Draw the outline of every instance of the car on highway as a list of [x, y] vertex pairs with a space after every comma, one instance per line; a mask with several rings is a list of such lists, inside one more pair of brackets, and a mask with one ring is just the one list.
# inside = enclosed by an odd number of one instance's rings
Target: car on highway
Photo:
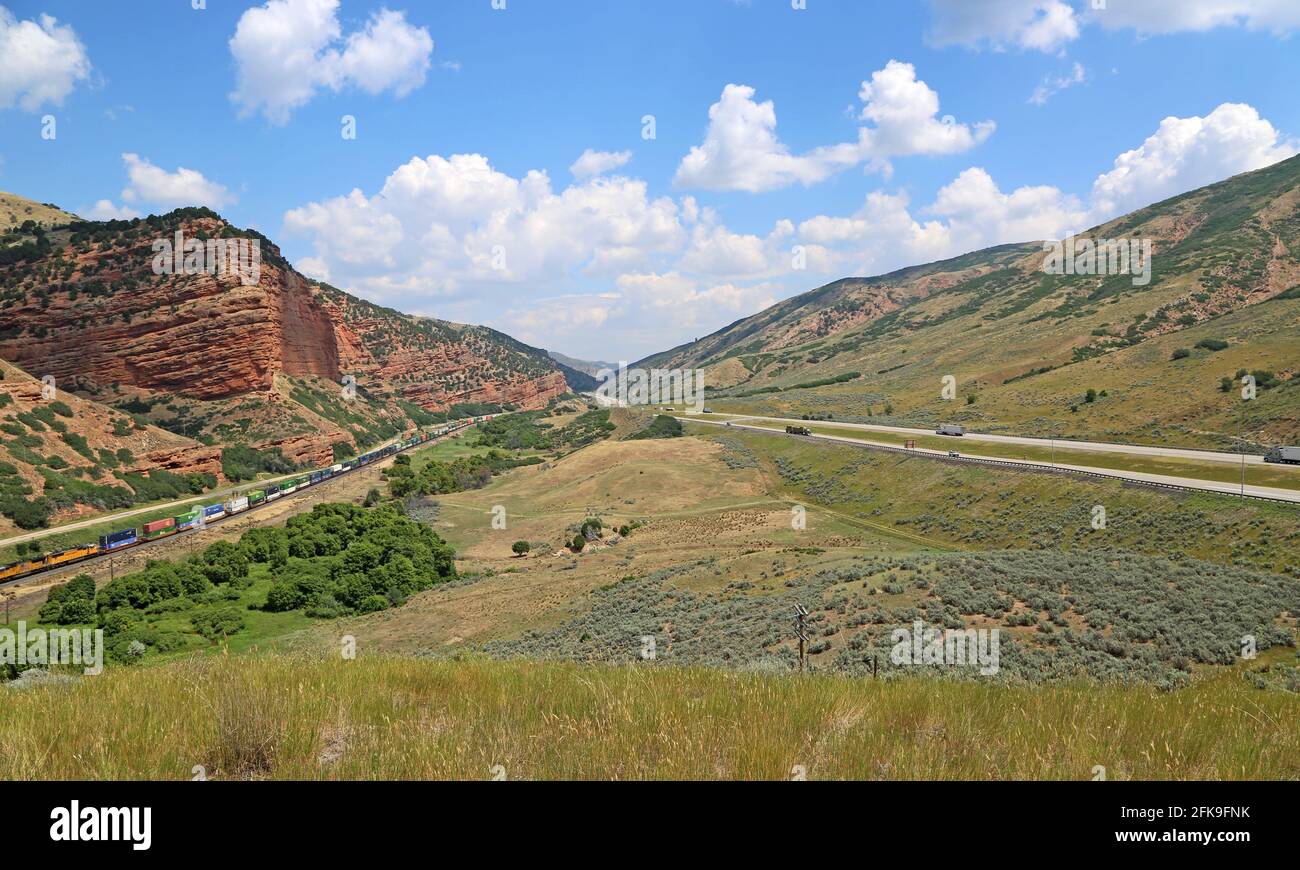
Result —
[[960, 458], [960, 454], [956, 451], [952, 451], [948, 451], [948, 456], [954, 458]]

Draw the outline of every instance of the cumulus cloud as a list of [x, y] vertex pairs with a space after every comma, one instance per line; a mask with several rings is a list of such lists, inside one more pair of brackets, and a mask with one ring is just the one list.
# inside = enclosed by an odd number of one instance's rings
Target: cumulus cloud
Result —
[[958, 153], [969, 150], [987, 139], [995, 129], [994, 121], [983, 121], [970, 126], [957, 122], [952, 116], [938, 117], [940, 105], [938, 93], [917, 77], [913, 64], [890, 60], [884, 68], [873, 73], [870, 80], [862, 83], [858, 97], [864, 104], [859, 117], [872, 125], [860, 131], [860, 151], [865, 158], [882, 163], [893, 157], [912, 155], [941, 155]]
[[122, 192], [122, 198], [129, 203], [143, 202], [159, 206], [166, 209], [190, 206], [204, 206], [214, 209], [219, 209], [236, 199], [227, 188], [206, 178], [203, 174], [196, 170], [180, 167], [170, 173], [135, 153], [124, 153], [122, 157], [128, 176], [129, 184]]
[[574, 335], [587, 334], [602, 329], [613, 319], [626, 312], [626, 300], [618, 293], [594, 293], [590, 294], [570, 294], [536, 300], [526, 307], [510, 308], [500, 320], [508, 333], [527, 343], [545, 347], [554, 346], [557, 340], [563, 341]]
[[141, 213], [126, 206], [118, 206], [108, 199], [99, 199], [91, 209], [81, 210], [81, 214], [90, 219], [103, 221], [112, 220], [127, 220], [142, 217]]
[[706, 209], [701, 216], [701, 221], [692, 228], [690, 245], [681, 259], [681, 267], [691, 272], [714, 277], [752, 278], [788, 272], [794, 226], [789, 220], [778, 220], [770, 233], [764, 237], [753, 234], [734, 233], [724, 226], [713, 211]]
[[290, 233], [310, 237], [315, 247], [314, 257], [341, 278], [377, 294], [413, 291], [453, 294], [470, 285], [499, 286], [558, 279], [576, 272], [598, 276], [645, 263], [649, 257], [679, 249], [686, 239], [676, 204], [669, 198], [650, 199], [644, 181], [618, 177], [589, 179], [556, 192], [545, 172], [531, 171], [519, 179], [494, 169], [482, 154], [416, 157], [394, 171], [373, 197], [355, 189], [346, 196], [308, 204], [285, 213], [285, 228]]
[[706, 190], [760, 192], [798, 184], [811, 185], [867, 160], [875, 168], [890, 169], [889, 158], [913, 155], [937, 155], [963, 152], [984, 141], [996, 127], [990, 120], [970, 126], [947, 116], [939, 118], [939, 95], [924, 82], [917, 79], [914, 65], [892, 60], [860, 85], [858, 119], [868, 124], [859, 129], [857, 141], [819, 147], [802, 154], [793, 154], [778, 136], [774, 101], [756, 102], [754, 88], [735, 84], [726, 85], [719, 101], [709, 108], [709, 122], [702, 145], [692, 147], [679, 166], [673, 182], [676, 186]]
[[859, 162], [856, 145], [848, 144], [819, 148], [802, 155], [793, 155], [776, 134], [777, 123], [774, 102], [755, 102], [755, 89], [743, 85], [727, 84], [719, 100], [709, 108], [709, 122], [703, 143], [690, 149], [676, 172], [674, 184], [681, 187], [709, 190], [758, 192], [786, 187], [796, 183], [807, 185], [818, 182]]
[[228, 44], [237, 69], [237, 86], [231, 96], [243, 117], [260, 111], [271, 123], [285, 124], [294, 110], [309, 102], [322, 87], [337, 91], [352, 87], [373, 95], [389, 91], [401, 97], [424, 83], [434, 45], [427, 29], [407, 23], [404, 13], [383, 9], [372, 14], [364, 27], [344, 37], [338, 17], [339, 0], [270, 0], [264, 5], [244, 11]]
[[0, 110], [17, 106], [26, 111], [36, 111], [46, 104], [60, 105], [77, 83], [90, 77], [91, 65], [87, 53], [72, 27], [59, 24], [55, 18], [44, 14], [33, 20], [19, 20], [6, 8], [0, 5]]
[[1051, 53], [1079, 37], [1079, 21], [1073, 7], [1062, 0], [930, 0], [932, 12], [931, 42], [937, 46], [962, 45], [973, 48], [987, 47], [1000, 50], [1010, 47]]
[[1092, 191], [1094, 217], [1100, 221], [1239, 173], [1261, 168], [1295, 155], [1298, 149], [1297, 142], [1284, 140], [1280, 133], [1250, 105], [1225, 102], [1203, 117], [1165, 117], [1156, 131], [1137, 148], [1123, 153], [1115, 160], [1113, 168], [1096, 179]]
[[[312, 274], [407, 310], [454, 310], [477, 322], [488, 322], [533, 344], [610, 357], [636, 358], [754, 313], [776, 300], [836, 277], [877, 274], [994, 245], [1065, 236], [1170, 195], [1285, 158], [1297, 150], [1251, 107], [1227, 104], [1201, 117], [1166, 119], [1138, 148], [1121, 155], [1084, 198], [1045, 184], [1003, 189], [986, 169], [974, 166], [958, 174], [927, 202], [913, 204], [905, 191], [875, 190], [850, 214], [819, 214], [800, 221], [775, 220], [767, 232], [729, 229], [718, 213], [690, 196], [650, 198], [643, 181], [620, 176], [592, 176], [557, 189], [545, 172], [503, 173], [478, 154], [414, 158], [394, 170], [377, 192], [360, 191], [308, 204], [285, 213], [285, 231], [308, 238], [314, 250], [300, 264]], [[891, 120], [881, 113], [869, 129], [890, 129]], [[921, 148], [915, 140], [903, 140], [908, 149]]]
[[580, 157], [568, 168], [575, 179], [582, 180], [601, 175], [624, 166], [631, 160], [632, 154], [630, 150], [615, 152], [605, 152], [586, 149]]
[[1088, 202], [1050, 185], [1028, 185], [1004, 192], [985, 169], [969, 167], [937, 192], [933, 203], [914, 211], [904, 193], [872, 192], [858, 211], [848, 216], [819, 215], [801, 222], [796, 239], [809, 247], [824, 268], [871, 275], [908, 265], [935, 260], [998, 244], [1064, 237], [1166, 198], [1286, 159], [1299, 151], [1296, 141], [1287, 141], [1249, 105], [1223, 104], [1204, 117], [1166, 118], [1139, 147], [1118, 156], [1112, 169], [1096, 177]]

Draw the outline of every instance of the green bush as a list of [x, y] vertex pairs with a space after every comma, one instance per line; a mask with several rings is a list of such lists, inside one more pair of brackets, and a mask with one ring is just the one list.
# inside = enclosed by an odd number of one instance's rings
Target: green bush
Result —
[[191, 617], [191, 622], [197, 632], [209, 640], [214, 641], [237, 633], [244, 628], [245, 622], [242, 614], [237, 608], [229, 607], [220, 609], [205, 611], [196, 614]]

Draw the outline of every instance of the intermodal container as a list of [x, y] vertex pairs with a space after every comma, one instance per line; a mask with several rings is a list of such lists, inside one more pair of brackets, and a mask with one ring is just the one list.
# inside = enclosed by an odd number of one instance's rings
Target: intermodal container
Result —
[[193, 528], [199, 524], [202, 514], [197, 508], [187, 513], [173, 517], [178, 531]]
[[113, 532], [108, 535], [100, 537], [100, 547], [101, 551], [107, 551], [131, 545], [137, 542], [137, 530], [133, 528]]
[[265, 491], [259, 490], [248, 492], [248, 500], [250, 507], [264, 503], [266, 500], [266, 495]]
[[205, 521], [210, 521], [224, 517], [226, 510], [224, 504], [219, 503], [214, 505], [204, 506], [203, 511]]
[[226, 503], [226, 513], [233, 514], [247, 510], [249, 507], [249, 499], [245, 496], [240, 496]]
[[143, 537], [147, 540], [152, 540], [175, 533], [176, 531], [176, 519], [168, 518], [147, 523], [142, 526]]

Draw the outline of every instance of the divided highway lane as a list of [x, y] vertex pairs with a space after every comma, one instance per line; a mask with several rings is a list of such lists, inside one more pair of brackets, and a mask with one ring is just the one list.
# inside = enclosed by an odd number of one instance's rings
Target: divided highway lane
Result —
[[[866, 449], [882, 450], [909, 455], [917, 455], [949, 461], [960, 461], [1005, 467], [1028, 468], [1050, 472], [1062, 472], [1095, 477], [1125, 480], [1159, 487], [1210, 492], [1238, 496], [1243, 494], [1243, 488], [1238, 484], [1129, 471], [1121, 471], [1064, 463], [1052, 463], [1029, 460], [1010, 460], [964, 453], [954, 458], [943, 451], [920, 448], [907, 449], [893, 445], [839, 436], [814, 434], [787, 436], [808, 440], [819, 440], [850, 445]], [[1244, 489], [1246, 497], [1300, 504], [1300, 491], [1247, 484]], [[693, 415], [675, 415], [677, 420], [716, 426], [753, 431], [769, 434], [786, 434], [783, 430], [723, 420], [706, 420]], [[746, 420], [769, 420], [803, 426], [807, 421], [747, 416]], [[874, 427], [885, 431], [914, 432], [921, 434], [934, 434], [928, 430], [909, 430], [887, 427]], [[1022, 439], [1035, 443], [1045, 443], [1036, 439]], [[1180, 451], [1181, 456], [1199, 451]], [[954, 448], [962, 445], [954, 439]]]
[[[1083, 441], [1060, 438], [1054, 440], [1057, 448], [1206, 461], [1241, 464], [1243, 454], [1203, 450]], [[790, 425], [805, 425], [816, 423], [838, 427], [909, 435], [932, 436], [936, 434], [934, 430], [880, 425], [842, 422], [837, 420], [811, 421], [797, 419], [738, 414], [730, 416], [733, 421], [737, 419], [767, 421]], [[962, 437], [962, 441], [985, 441], [1048, 448], [1053, 444], [1052, 439], [1031, 437], [976, 433], [968, 431]], [[1246, 464], [1263, 464], [1263, 456], [1246, 454]], [[693, 415], [682, 419], [693, 419], [702, 422], [710, 422]], [[727, 414], [718, 414], [723, 419]]]

